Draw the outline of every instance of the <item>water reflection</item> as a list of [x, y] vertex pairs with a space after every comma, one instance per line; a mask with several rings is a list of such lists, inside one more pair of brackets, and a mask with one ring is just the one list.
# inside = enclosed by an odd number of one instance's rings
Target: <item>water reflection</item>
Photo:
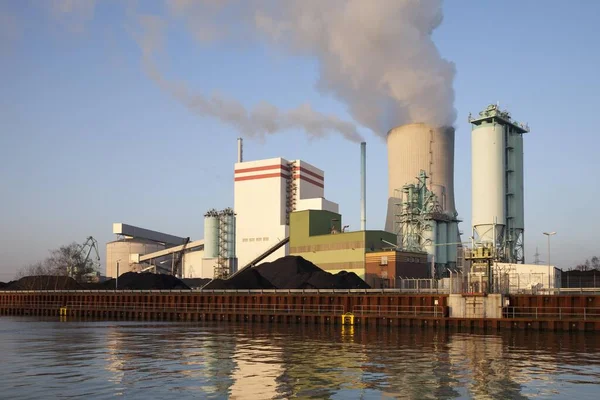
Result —
[[459, 398], [520, 398], [556, 396], [562, 397], [595, 398], [600, 376], [600, 338], [589, 334], [568, 334], [541, 332], [513, 332], [483, 335], [430, 330], [345, 328], [326, 326], [278, 325], [193, 324], [173, 323], [45, 321], [23, 318], [3, 318], [0, 327], [0, 350], [4, 356], [0, 372], [7, 379], [0, 383], [1, 393], [12, 398], [29, 398], [71, 396], [101, 397], [119, 395], [129, 398], [145, 398], [150, 393], [157, 398], [177, 398], [188, 397], [245, 399], [292, 398], [412, 398], [416, 399]]

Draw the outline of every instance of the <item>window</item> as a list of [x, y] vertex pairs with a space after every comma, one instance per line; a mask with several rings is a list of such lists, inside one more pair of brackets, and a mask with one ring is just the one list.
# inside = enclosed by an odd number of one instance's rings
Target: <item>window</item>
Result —
[[381, 256], [380, 265], [388, 265], [388, 257], [386, 256]]

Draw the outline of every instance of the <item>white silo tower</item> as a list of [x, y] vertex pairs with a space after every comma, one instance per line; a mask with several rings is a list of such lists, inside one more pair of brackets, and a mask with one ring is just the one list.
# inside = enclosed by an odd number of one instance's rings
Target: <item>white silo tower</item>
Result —
[[[416, 248], [426, 251], [435, 262], [438, 273], [444, 273], [445, 269], [455, 267], [457, 259], [457, 244], [459, 240], [458, 223], [454, 197], [454, 144], [455, 132], [453, 127], [434, 127], [420, 122], [397, 127], [389, 131], [387, 137], [388, 159], [388, 209], [385, 230], [398, 234], [398, 242], [401, 249]], [[413, 198], [412, 190], [418, 190], [422, 193], [428, 193], [429, 189], [435, 196], [434, 200], [427, 202], [415, 193]], [[426, 204], [436, 204], [431, 208], [422, 208]], [[419, 214], [419, 218], [413, 218], [415, 213]], [[403, 232], [411, 237], [402, 237]], [[429, 219], [429, 223], [418, 222]], [[421, 182], [416, 186], [412, 185], [417, 181]]]
[[509, 112], [500, 110], [497, 105], [490, 105], [475, 118], [469, 117], [469, 121], [472, 125], [472, 216], [473, 238], [476, 246], [491, 247], [495, 258], [506, 262], [517, 263], [524, 263], [524, 190], [523, 167], [523, 134], [529, 131], [529, 127], [511, 119]]
[[207, 212], [204, 216], [204, 238], [205, 242], [204, 247], [204, 258], [217, 258], [219, 255], [219, 230], [220, 224], [219, 215], [218, 211], [212, 209]]

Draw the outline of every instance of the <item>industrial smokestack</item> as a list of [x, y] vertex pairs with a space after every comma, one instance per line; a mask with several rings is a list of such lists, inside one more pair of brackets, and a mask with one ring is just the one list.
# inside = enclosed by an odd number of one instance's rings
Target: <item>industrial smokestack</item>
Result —
[[361, 231], [366, 231], [366, 142], [361, 142]]
[[243, 162], [243, 140], [242, 138], [238, 138], [237, 141], [238, 151], [237, 162], [239, 163]]

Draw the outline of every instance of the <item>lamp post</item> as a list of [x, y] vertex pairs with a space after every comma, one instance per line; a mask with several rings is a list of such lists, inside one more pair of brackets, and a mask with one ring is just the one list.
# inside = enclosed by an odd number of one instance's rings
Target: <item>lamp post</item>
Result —
[[118, 259], [116, 262], [116, 273], [115, 286], [115, 290], [118, 289], [118, 285], [119, 269], [119, 263], [121, 260], [122, 259]]
[[548, 268], [548, 290], [550, 289], [551, 283], [551, 274], [550, 270], [551, 266], [550, 259], [550, 238], [551, 236], [556, 234], [556, 232], [554, 231], [552, 232], [543, 232], [543, 234], [547, 236], [548, 244], [548, 262], [547, 260]]

